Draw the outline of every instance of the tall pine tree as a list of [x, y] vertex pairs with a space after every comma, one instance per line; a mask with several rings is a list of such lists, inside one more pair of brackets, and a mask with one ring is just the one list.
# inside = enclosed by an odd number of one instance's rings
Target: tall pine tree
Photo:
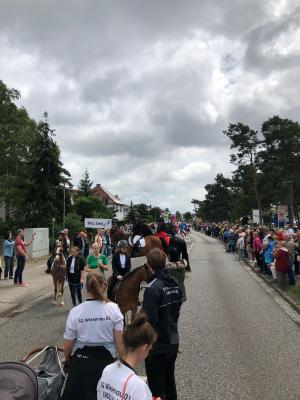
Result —
[[34, 152], [28, 166], [28, 180], [26, 184], [24, 196], [24, 204], [21, 210], [21, 214], [26, 221], [27, 226], [29, 225], [37, 227], [45, 227], [49, 226], [53, 217], [55, 217], [57, 221], [61, 222], [63, 209], [63, 196], [64, 186], [68, 188], [70, 174], [67, 170], [63, 168], [63, 164], [60, 160], [60, 151], [58, 146], [54, 139], [54, 130], [50, 128], [48, 121], [48, 114], [44, 113], [44, 120], [39, 122], [37, 126], [37, 134], [34, 146]]
[[91, 190], [93, 183], [90, 179], [89, 173], [86, 169], [79, 183], [78, 190], [79, 197], [80, 196], [90, 196], [91, 194]]

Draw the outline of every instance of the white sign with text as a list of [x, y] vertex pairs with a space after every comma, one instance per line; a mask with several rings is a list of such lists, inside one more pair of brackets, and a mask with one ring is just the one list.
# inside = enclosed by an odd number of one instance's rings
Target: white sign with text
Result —
[[105, 219], [89, 218], [85, 218], [85, 228], [102, 229], [111, 229], [112, 227], [112, 220], [110, 219]]

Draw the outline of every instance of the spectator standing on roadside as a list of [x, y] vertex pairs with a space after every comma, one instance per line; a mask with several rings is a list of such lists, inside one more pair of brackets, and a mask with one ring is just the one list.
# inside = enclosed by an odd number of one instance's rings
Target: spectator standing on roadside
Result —
[[89, 272], [100, 272], [103, 276], [104, 278], [104, 272], [109, 270], [108, 261], [105, 255], [104, 255], [100, 253], [100, 249], [98, 243], [93, 243], [92, 246], [92, 251], [93, 253], [87, 257], [86, 264], [86, 271]]
[[245, 248], [245, 244], [244, 237], [242, 233], [240, 233], [237, 241], [236, 248], [238, 252], [238, 258], [239, 260], [243, 260], [244, 258]]
[[262, 245], [261, 240], [257, 232], [254, 232], [253, 235], [253, 248], [256, 260], [256, 266], [262, 268], [262, 259], [261, 255], [262, 249]]
[[3, 246], [4, 266], [4, 279], [14, 279], [13, 273], [14, 267], [14, 247], [15, 243], [12, 239], [12, 237], [11, 232], [7, 232], [4, 237]]
[[82, 295], [81, 291], [84, 280], [84, 261], [79, 255], [79, 249], [76, 247], [72, 247], [70, 251], [70, 255], [67, 260], [66, 266], [67, 270], [67, 279], [69, 286], [71, 295], [72, 303], [75, 308], [76, 305], [76, 297], [79, 305], [82, 303]]
[[295, 250], [296, 247], [295, 244], [293, 235], [286, 235], [285, 240], [285, 246], [288, 250], [289, 256], [289, 269], [288, 274], [289, 280], [289, 284], [293, 286], [296, 284], [294, 270]]
[[88, 234], [84, 232], [83, 234], [84, 246], [84, 257], [85, 261], [86, 259], [89, 255], [90, 249], [90, 245], [89, 241]]
[[84, 255], [84, 247], [83, 232], [81, 231], [76, 233], [74, 238], [73, 241], [74, 246], [79, 248], [80, 252], [80, 255], [83, 259]]
[[288, 287], [288, 282], [289, 260], [289, 256], [288, 249], [284, 246], [284, 242], [278, 242], [277, 247], [274, 253], [274, 255], [276, 260], [275, 265], [277, 280], [278, 284], [281, 289], [287, 289]]
[[182, 300], [182, 294], [178, 283], [174, 278], [170, 276], [166, 270], [166, 255], [158, 249], [154, 249], [147, 254], [147, 263], [153, 275], [149, 284], [145, 291], [142, 308], [147, 315], [150, 323], [156, 331], [157, 335], [157, 340], [145, 362], [147, 377], [150, 390], [154, 397], [160, 397], [165, 400], [177, 400], [177, 395], [175, 377], [175, 366], [179, 345], [178, 322]]
[[27, 242], [24, 241], [24, 230], [20, 228], [17, 232], [17, 236], [15, 241], [16, 253], [17, 262], [17, 266], [14, 277], [14, 284], [20, 287], [26, 287], [29, 285], [24, 282], [23, 281], [23, 272], [25, 265], [26, 260], [28, 260], [27, 252], [26, 251], [26, 247], [30, 245], [33, 241], [35, 238], [35, 232], [32, 236], [31, 240]]

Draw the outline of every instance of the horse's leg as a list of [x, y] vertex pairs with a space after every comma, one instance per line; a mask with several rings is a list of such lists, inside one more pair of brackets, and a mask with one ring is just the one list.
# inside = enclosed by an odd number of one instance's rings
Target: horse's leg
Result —
[[190, 262], [189, 261], [189, 257], [187, 249], [187, 245], [185, 241], [182, 249], [182, 256], [185, 261], [186, 259], [187, 264], [186, 269], [187, 272], [191, 272]]
[[64, 292], [64, 281], [62, 281], [61, 284], [61, 292], [60, 290], [61, 295], [61, 299], [60, 306], [64, 306], [65, 302], [64, 304], [64, 296], [63, 298]]
[[53, 280], [54, 284], [54, 305], [58, 304], [57, 303], [57, 282], [54, 278]]

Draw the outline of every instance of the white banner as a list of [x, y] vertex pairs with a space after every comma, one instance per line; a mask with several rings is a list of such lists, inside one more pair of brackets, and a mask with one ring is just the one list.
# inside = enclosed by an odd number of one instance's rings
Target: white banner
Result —
[[257, 209], [253, 209], [252, 212], [252, 217], [253, 223], [259, 224], [260, 220], [259, 210]]
[[112, 227], [112, 220], [110, 219], [103, 219], [89, 218], [85, 218], [85, 228], [102, 229], [111, 229]]

